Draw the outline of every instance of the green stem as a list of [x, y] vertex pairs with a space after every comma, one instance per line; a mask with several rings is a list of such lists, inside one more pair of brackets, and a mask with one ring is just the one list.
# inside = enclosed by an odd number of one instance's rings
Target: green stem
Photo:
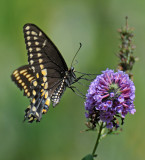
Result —
[[95, 153], [98, 146], [101, 135], [101, 134], [103, 127], [103, 121], [100, 126], [98, 136], [93, 150], [92, 155], [94, 157], [95, 157]]

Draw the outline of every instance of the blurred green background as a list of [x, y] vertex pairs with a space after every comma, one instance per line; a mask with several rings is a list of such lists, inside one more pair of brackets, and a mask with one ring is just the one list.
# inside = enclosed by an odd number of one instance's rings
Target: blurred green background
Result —
[[137, 111], [134, 116], [128, 115], [125, 121], [122, 134], [115, 136], [109, 136], [101, 141], [98, 150], [98, 160], [145, 160], [145, 124], [145, 103], [143, 100], [145, 97], [145, 12], [145, 1], [119, 0], [69, 0], [36, 0], [27, 0], [23, 1], [17, 0], [1, 0], [0, 3], [0, 160], [34, 160], [79, 160], [87, 154], [92, 152], [96, 138], [96, 134], [92, 132], [79, 133], [86, 128], [84, 124], [86, 120], [84, 114], [84, 101], [67, 89], [64, 94], [59, 105], [55, 108], [51, 108], [48, 113], [44, 116], [40, 123], [36, 123], [30, 124], [22, 122], [25, 108], [29, 105], [29, 101], [10, 79], [12, 71], [23, 64], [27, 64], [27, 57], [23, 35], [22, 28], [25, 23], [33, 23], [37, 25], [49, 36], [59, 49], [69, 66], [79, 46], [80, 41], [83, 45], [77, 57], [78, 63], [75, 67], [76, 70], [89, 73], [99, 73], [107, 68], [115, 69], [119, 59], [114, 55], [118, 52], [119, 40], [119, 35], [116, 30], [125, 24], [125, 16], [129, 16], [129, 25], [135, 28], [135, 35], [134, 42], [136, 46], [136, 55], [140, 60], [135, 64], [133, 72], [134, 74], [134, 82], [136, 86], [136, 95], [135, 104]]

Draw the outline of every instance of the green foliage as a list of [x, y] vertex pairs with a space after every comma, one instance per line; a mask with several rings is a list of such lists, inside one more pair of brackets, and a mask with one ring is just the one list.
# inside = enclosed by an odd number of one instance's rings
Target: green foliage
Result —
[[92, 155], [91, 154], [89, 154], [86, 156], [81, 160], [94, 160]]

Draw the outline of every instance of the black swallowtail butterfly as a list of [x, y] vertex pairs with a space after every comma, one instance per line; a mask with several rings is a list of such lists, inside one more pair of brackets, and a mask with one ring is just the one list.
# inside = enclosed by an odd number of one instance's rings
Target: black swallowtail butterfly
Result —
[[66, 88], [67, 87], [71, 88], [74, 91], [71, 85], [76, 82], [83, 77], [83, 75], [77, 78], [74, 72], [74, 68], [72, 66], [69, 70], [62, 56], [56, 47], [53, 43], [42, 30], [35, 25], [33, 24], [25, 24], [23, 28], [24, 35], [26, 47], [28, 52], [28, 59], [29, 65], [25, 65], [17, 69], [12, 73], [11, 77], [12, 79], [21, 90], [24, 90], [24, 95], [30, 98], [30, 105], [25, 111], [25, 113], [24, 120], [28, 119], [29, 122], [33, 122], [35, 119], [37, 122], [41, 120], [43, 114], [47, 112], [51, 101], [53, 105], [54, 106], [58, 104], [62, 95]]

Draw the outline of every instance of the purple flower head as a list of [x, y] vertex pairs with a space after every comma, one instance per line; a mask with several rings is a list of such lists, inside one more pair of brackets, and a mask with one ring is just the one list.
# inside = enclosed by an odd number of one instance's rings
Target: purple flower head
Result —
[[108, 68], [105, 72], [104, 70], [101, 75], [97, 76], [95, 80], [90, 84], [87, 95], [86, 96], [85, 109], [87, 110], [86, 117], [87, 118], [89, 118], [91, 123], [95, 124], [101, 121], [106, 123], [106, 127], [111, 129], [112, 128], [118, 126], [118, 125], [115, 120], [116, 120], [116, 115], [122, 117], [120, 118], [124, 119], [127, 113], [134, 114], [136, 111], [133, 104], [135, 97], [135, 88], [134, 84], [129, 78], [128, 74], [127, 74], [122, 71], [114, 72], [114, 70], [110, 70]]

